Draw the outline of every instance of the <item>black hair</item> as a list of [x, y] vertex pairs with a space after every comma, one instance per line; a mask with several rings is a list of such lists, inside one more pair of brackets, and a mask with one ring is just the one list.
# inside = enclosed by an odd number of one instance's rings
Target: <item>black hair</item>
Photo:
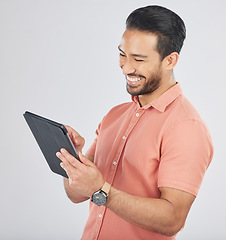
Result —
[[150, 32], [154, 34], [158, 37], [157, 50], [161, 57], [163, 59], [171, 53], [176, 52], [179, 54], [183, 45], [184, 40], [186, 36], [186, 30], [185, 25], [183, 21], [177, 14], [170, 10], [166, 8], [160, 6], [152, 5], [153, 6], [148, 6], [137, 9], [132, 12], [128, 17], [126, 21], [126, 28], [129, 29], [142, 31], [146, 32]]

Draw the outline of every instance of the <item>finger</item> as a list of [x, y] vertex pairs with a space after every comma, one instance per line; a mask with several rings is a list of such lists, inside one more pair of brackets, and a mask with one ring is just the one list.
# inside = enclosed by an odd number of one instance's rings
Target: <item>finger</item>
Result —
[[65, 164], [62, 162], [61, 161], [60, 165], [63, 170], [64, 168], [64, 170], [66, 173], [69, 179], [75, 180], [76, 176], [75, 174], [71, 174], [73, 173], [68, 169], [70, 168], [67, 168]]
[[80, 138], [82, 138], [80, 134], [72, 128], [69, 126], [65, 125], [66, 128], [70, 136], [71, 136], [75, 139], [79, 141]]
[[67, 168], [69, 172], [70, 170], [71, 172], [76, 170], [77, 168], [71, 164], [67, 157], [66, 157], [60, 152], [59, 152], [56, 154], [58, 158], [62, 161], [64, 168]]
[[74, 133], [72, 133], [72, 141], [74, 142], [77, 147], [79, 147], [79, 149], [82, 149], [85, 143], [85, 139], [81, 136]]
[[75, 136], [80, 136], [80, 134], [71, 127], [67, 125], [64, 125], [66, 128], [69, 134], [70, 133], [74, 133]]
[[66, 128], [71, 139], [75, 146], [76, 147], [80, 147], [82, 149], [85, 143], [85, 140], [79, 133], [69, 126], [65, 125]]
[[59, 152], [57, 152], [56, 155], [62, 162], [61, 161], [60, 166], [64, 169], [68, 176], [70, 178], [74, 180], [76, 176], [76, 168], [71, 165], [64, 156], [64, 155]]
[[80, 161], [79, 161], [66, 150], [67, 149], [62, 148], [60, 151], [63, 156], [72, 166], [76, 168], [80, 168], [82, 164]]
[[57, 152], [56, 155], [65, 165], [69, 164], [69, 161], [67, 159], [61, 152]]

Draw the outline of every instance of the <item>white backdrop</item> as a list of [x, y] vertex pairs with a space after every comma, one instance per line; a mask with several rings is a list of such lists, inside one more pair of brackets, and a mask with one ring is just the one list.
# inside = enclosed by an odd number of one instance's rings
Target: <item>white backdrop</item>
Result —
[[226, 134], [225, 93], [225, 85], [226, 27], [225, 0], [201, 1], [191, 0], [187, 1], [175, 0], [171, 1], [119, 0], [110, 1], [104, 0], [95, 1], [49, 0], [0, 0], [0, 68], [1, 90], [0, 98], [1, 110], [1, 124], [0, 213], [0, 239], [9, 240], [41, 240], [80, 239], [88, 213], [88, 203], [74, 205], [68, 200], [64, 191], [61, 177], [52, 173], [49, 169], [22, 115], [27, 110], [72, 126], [86, 138], [85, 150], [91, 144], [97, 124], [112, 106], [131, 100], [125, 89], [125, 81], [118, 64], [118, 45], [125, 27], [125, 20], [129, 13], [136, 8], [150, 4], [158, 4], [172, 9], [184, 19], [187, 29], [187, 36], [175, 74], [176, 78], [181, 84], [185, 94], [197, 109], [209, 128], [214, 142], [215, 150], [214, 159], [208, 170], [199, 194], [189, 214], [185, 228], [178, 235], [178, 239], [186, 240], [211, 239], [218, 240], [225, 239], [225, 216], [226, 212], [225, 173], [226, 164], [224, 154], [225, 142], [223, 138]]

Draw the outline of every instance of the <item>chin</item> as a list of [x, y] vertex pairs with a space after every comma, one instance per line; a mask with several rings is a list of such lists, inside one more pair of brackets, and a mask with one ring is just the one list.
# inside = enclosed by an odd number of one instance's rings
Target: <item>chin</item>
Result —
[[130, 95], [135, 96], [141, 95], [140, 94], [140, 90], [139, 92], [137, 91], [133, 88], [127, 86], [127, 91]]

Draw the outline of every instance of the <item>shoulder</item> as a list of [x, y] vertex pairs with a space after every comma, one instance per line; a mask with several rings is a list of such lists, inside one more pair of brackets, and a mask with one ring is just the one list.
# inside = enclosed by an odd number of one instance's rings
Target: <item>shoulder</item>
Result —
[[181, 139], [181, 137], [192, 138], [198, 138], [197, 135], [205, 137], [204, 136], [211, 142], [211, 138], [207, 127], [205, 123], [195, 108], [187, 98], [182, 94], [168, 107], [165, 112], [166, 116], [165, 120], [166, 119], [164, 126], [163, 124], [162, 131], [163, 137], [170, 136], [175, 136], [177, 132], [177, 135], [178, 139]]
[[179, 123], [179, 125], [182, 124], [182, 126], [184, 122], [188, 122], [192, 123], [196, 122], [199, 125], [205, 128], [206, 128], [206, 126], [203, 120], [196, 109], [186, 97], [182, 94], [173, 102], [173, 103], [169, 105], [165, 112], [166, 116], [166, 123], [165, 127], [168, 129], [176, 127]]
[[195, 120], [202, 121], [202, 120], [199, 114], [195, 108], [187, 98], [182, 94], [176, 99], [176, 100], [172, 109], [172, 114], [176, 115], [176, 117], [179, 121], [182, 120], [188, 120], [190, 119]]

